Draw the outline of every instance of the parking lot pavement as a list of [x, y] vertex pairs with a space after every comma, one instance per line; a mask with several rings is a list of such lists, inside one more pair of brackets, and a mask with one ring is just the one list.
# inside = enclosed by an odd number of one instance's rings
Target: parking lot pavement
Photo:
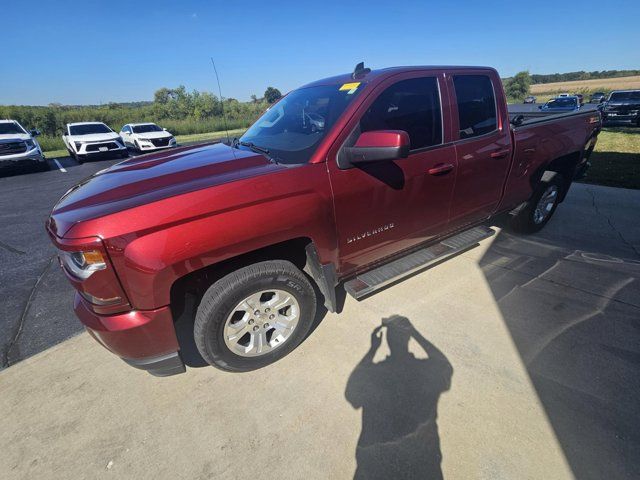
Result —
[[[230, 374], [210, 368], [190, 368], [185, 375], [158, 379], [126, 366], [83, 333], [0, 372], [0, 409], [3, 413], [3, 427], [0, 431], [0, 468], [4, 478], [248, 478], [376, 478], [532, 478], [631, 479], [640, 478], [640, 328], [640, 227], [637, 221], [640, 192], [576, 184], [543, 233], [523, 238], [504, 231], [464, 254], [358, 302], [348, 298], [341, 315], [328, 314], [313, 333], [296, 351], [272, 366], [246, 374]], [[384, 322], [383, 336], [379, 347], [373, 331]], [[40, 323], [51, 313], [43, 304]], [[23, 250], [29, 247], [17, 242], [12, 247]], [[41, 253], [40, 266], [49, 256]]]
[[23, 358], [38, 352], [81, 331], [78, 322], [70, 315], [71, 289], [55, 262], [54, 249], [45, 232], [45, 221], [53, 205], [68, 188], [97, 171], [121, 160], [118, 159], [92, 162], [79, 165], [67, 157], [58, 161], [67, 172], [63, 172], [50, 160], [53, 166], [49, 171], [0, 178], [0, 312], [0, 369]]

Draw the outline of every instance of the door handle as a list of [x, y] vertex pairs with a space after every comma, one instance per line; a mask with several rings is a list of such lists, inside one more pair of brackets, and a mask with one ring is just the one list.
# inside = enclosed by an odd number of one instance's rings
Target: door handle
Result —
[[490, 154], [491, 158], [502, 158], [506, 156], [510, 153], [510, 150], [506, 149], [505, 150], [501, 150], [495, 151]]
[[451, 164], [437, 164], [437, 165], [429, 169], [428, 170], [428, 174], [436, 176], [441, 175], [443, 175], [453, 170], [455, 165]]

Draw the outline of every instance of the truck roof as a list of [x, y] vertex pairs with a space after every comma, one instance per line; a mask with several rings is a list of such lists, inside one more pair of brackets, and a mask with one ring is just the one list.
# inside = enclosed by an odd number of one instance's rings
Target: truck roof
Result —
[[483, 66], [470, 66], [433, 65], [429, 66], [406, 66], [390, 67], [373, 70], [354, 79], [353, 73], [343, 74], [318, 80], [304, 85], [303, 87], [348, 83], [356, 81], [369, 82], [375, 79], [382, 79], [394, 75], [407, 72], [418, 71], [445, 70], [486, 70], [498, 73], [494, 68]]

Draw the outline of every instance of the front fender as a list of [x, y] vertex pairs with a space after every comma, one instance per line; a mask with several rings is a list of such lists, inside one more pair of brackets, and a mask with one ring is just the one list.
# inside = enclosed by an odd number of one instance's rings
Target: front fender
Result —
[[[210, 202], [209, 211], [182, 221], [175, 222], [150, 231], [127, 235], [114, 239], [111, 254], [113, 262], [132, 304], [138, 309], [151, 309], [170, 304], [170, 288], [176, 280], [192, 272], [234, 257], [295, 238], [307, 237], [312, 240], [323, 263], [333, 263], [337, 254], [332, 203], [325, 164], [315, 164], [292, 169], [276, 174], [242, 181], [218, 190], [208, 197], [195, 195], [184, 200], [191, 202]], [[242, 201], [229, 201], [231, 197]]]

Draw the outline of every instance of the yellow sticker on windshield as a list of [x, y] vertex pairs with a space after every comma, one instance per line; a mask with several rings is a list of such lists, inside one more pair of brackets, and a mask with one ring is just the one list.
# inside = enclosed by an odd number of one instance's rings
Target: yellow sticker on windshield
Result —
[[350, 94], [353, 94], [357, 89], [361, 82], [354, 82], [352, 83], [346, 83], [341, 86], [339, 90], [342, 91], [349, 91], [346, 93]]

